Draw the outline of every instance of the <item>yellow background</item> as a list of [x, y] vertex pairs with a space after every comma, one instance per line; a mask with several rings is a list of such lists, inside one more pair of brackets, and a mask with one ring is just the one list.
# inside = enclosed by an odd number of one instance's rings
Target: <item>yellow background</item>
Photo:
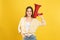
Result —
[[36, 3], [41, 5], [43, 6], [39, 9], [39, 13], [41, 13], [41, 11], [44, 15], [44, 17], [46, 21], [47, 25], [43, 27], [39, 27], [36, 32], [37, 40], [60, 40], [60, 0], [0, 0], [0, 40], [22, 40], [22, 38], [20, 34], [18, 34], [18, 30], [17, 30], [20, 18], [23, 16], [24, 16], [26, 7], [28, 6], [32, 6], [34, 10], [34, 4]]

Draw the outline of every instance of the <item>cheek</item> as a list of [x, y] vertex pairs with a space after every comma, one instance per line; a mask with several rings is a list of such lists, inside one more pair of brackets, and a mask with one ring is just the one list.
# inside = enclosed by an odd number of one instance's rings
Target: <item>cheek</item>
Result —
[[27, 16], [29, 13], [30, 12], [27, 12]]

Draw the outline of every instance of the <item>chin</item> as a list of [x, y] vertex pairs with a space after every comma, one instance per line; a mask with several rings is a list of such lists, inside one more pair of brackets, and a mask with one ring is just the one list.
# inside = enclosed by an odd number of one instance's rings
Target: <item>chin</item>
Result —
[[31, 15], [27, 16], [30, 17], [31, 17]]

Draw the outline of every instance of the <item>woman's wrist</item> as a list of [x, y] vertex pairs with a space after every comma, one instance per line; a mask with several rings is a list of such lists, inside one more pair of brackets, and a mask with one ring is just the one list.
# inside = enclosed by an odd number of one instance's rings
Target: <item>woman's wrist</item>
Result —
[[43, 15], [39, 15], [39, 17], [40, 17], [43, 24], [47, 24], [46, 23], [44, 19]]
[[43, 21], [44, 19], [43, 15], [39, 15], [39, 16]]

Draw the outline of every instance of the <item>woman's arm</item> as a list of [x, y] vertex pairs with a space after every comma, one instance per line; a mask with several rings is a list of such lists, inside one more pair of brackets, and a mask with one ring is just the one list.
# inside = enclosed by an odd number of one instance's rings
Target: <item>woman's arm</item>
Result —
[[22, 32], [21, 31], [21, 24], [20, 26], [21, 22], [19, 22], [18, 29], [18, 33]]
[[22, 17], [19, 22], [18, 29], [18, 33], [19, 33], [23, 36], [21, 37], [25, 37], [25, 35], [26, 34], [22, 33], [21, 29], [21, 25], [24, 19], [22, 18], [24, 17]]
[[46, 24], [46, 22], [43, 16], [44, 15], [39, 15], [41, 19], [41, 26], [45, 26]]
[[19, 22], [18, 27], [18, 33], [21, 33], [21, 25], [23, 18], [24, 17], [22, 17]]

